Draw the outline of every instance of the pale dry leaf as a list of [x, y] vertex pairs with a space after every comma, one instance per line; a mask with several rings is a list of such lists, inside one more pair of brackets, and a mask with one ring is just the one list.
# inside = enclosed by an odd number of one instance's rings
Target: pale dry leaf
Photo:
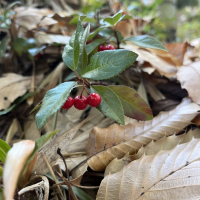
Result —
[[[2, 78], [0, 78], [0, 110], [5, 109], [7, 109], [15, 99], [25, 94], [31, 87], [31, 77], [25, 77], [17, 74], [11, 73], [7, 73], [9, 74], [4, 74]], [[36, 76], [36, 85], [41, 81], [42, 77], [43, 76]]]
[[17, 118], [13, 119], [13, 121], [10, 126], [7, 133], [6, 138], [6, 143], [10, 144], [10, 143], [14, 136], [18, 131], [18, 123], [19, 123], [17, 119], [15, 119]]
[[161, 74], [166, 76], [167, 77], [174, 77], [176, 75], [177, 69], [175, 65], [168, 62], [154, 54], [153, 54], [148, 50], [143, 48], [139, 48], [139, 47], [133, 44], [130, 44], [128, 41], [126, 45], [121, 45], [122, 48], [132, 51], [138, 54], [140, 56], [137, 59], [143, 60], [149, 62], [153, 67], [154, 68]]
[[139, 160], [136, 160], [125, 166], [122, 170], [117, 173], [110, 175], [106, 176], [101, 183], [100, 188], [97, 195], [97, 200], [102, 200], [106, 199], [113, 200], [119, 199], [120, 200], [146, 200], [144, 199], [153, 200], [159, 200], [161, 199], [166, 200], [171, 199], [175, 200], [186, 199], [194, 200], [200, 198], [200, 189], [199, 191], [200, 183], [200, 153], [199, 155], [200, 147], [200, 139], [192, 139], [190, 142], [178, 145], [174, 149], [170, 150], [165, 150], [159, 151], [157, 154], [145, 156], [144, 154]]
[[64, 62], [60, 62], [62, 63], [59, 63], [57, 67], [56, 67], [50, 80], [47, 86], [47, 90], [49, 90], [55, 87], [56, 87], [57, 84], [61, 73], [62, 73], [63, 69], [65, 65]]
[[7, 155], [3, 173], [4, 191], [5, 200], [11, 200], [13, 199], [15, 190], [19, 176], [27, 160], [32, 153], [34, 149], [35, 145], [35, 142], [30, 140], [25, 140], [14, 144], [12, 148], [9, 150]]
[[32, 114], [28, 116], [27, 120], [24, 121], [24, 133], [25, 139], [36, 141], [41, 135], [40, 131], [37, 128], [35, 120], [35, 114]]
[[59, 156], [57, 153], [57, 149], [59, 148], [63, 149], [64, 148], [66, 149], [69, 144], [76, 133], [79, 129], [87, 120], [86, 118], [85, 120], [84, 120], [73, 128], [57, 137], [55, 139], [45, 146], [39, 151], [39, 155], [35, 166], [33, 170], [34, 173], [43, 175], [44, 174], [47, 172], [48, 172], [48, 168], [47, 168], [42, 155], [45, 154], [51, 166], [53, 166], [58, 158]]
[[58, 23], [57, 21], [49, 17], [46, 17], [46, 16], [55, 14], [54, 13], [52, 10], [48, 9], [40, 9], [34, 8], [28, 7], [30, 8], [21, 7], [15, 8], [16, 14], [14, 18], [14, 22], [16, 26], [21, 26], [29, 30], [31, 30], [37, 28], [39, 23], [39, 26], [48, 26], [53, 24]]
[[181, 83], [181, 87], [186, 89], [187, 90], [189, 95], [195, 103], [200, 104], [200, 61], [196, 62], [191, 63], [189, 66], [183, 66], [180, 68], [179, 69], [177, 73], [177, 78], [180, 82]]
[[41, 45], [42, 44], [53, 44], [51, 43], [67, 44], [69, 42], [70, 38], [69, 36], [58, 35], [54, 34], [56, 35], [52, 34], [47, 34], [43, 32], [37, 32], [36, 34], [35, 32], [35, 37]]
[[114, 124], [107, 128], [98, 128], [96, 127], [91, 131], [87, 147], [87, 156], [91, 157], [88, 161], [88, 165], [95, 171], [101, 171], [105, 170], [106, 166], [116, 157], [121, 158], [128, 152], [131, 154], [135, 153], [138, 150], [144, 145], [146, 145], [153, 140], [158, 140], [166, 136], [172, 135], [178, 133], [191, 123], [191, 121], [198, 113], [200, 106], [199, 106], [192, 102], [190, 98], [185, 98], [175, 109], [168, 112], [162, 112], [152, 120], [148, 121], [136, 122], [125, 126], [121, 126]]
[[146, 146], [145, 147], [141, 147], [137, 153], [137, 154], [130, 155], [128, 152], [123, 158], [119, 159], [115, 158], [107, 167], [105, 171], [104, 176], [106, 176], [110, 173], [112, 174], [117, 172], [119, 171], [126, 165], [133, 161], [138, 159], [142, 157], [143, 154], [147, 155], [151, 155], [156, 154], [160, 151], [163, 150], [170, 150], [172, 149], [179, 144], [187, 143], [188, 142], [192, 140], [192, 138], [200, 138], [200, 129], [196, 129], [194, 130], [190, 130], [187, 134], [177, 135], [179, 136], [174, 135], [166, 137], [166, 136], [156, 142], [152, 141]]

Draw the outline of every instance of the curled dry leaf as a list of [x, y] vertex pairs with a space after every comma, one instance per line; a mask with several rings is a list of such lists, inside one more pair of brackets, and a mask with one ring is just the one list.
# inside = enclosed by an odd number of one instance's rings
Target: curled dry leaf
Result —
[[39, 153], [37, 161], [33, 171], [34, 172], [38, 174], [42, 174], [42, 175], [49, 171], [45, 163], [42, 155], [45, 154], [51, 166], [53, 166], [58, 158], [59, 156], [57, 153], [57, 149], [59, 148], [64, 149], [62, 148], [67, 148], [72, 139], [79, 129], [87, 120], [86, 118], [85, 120], [84, 120], [73, 128], [65, 132], [59, 136], [55, 138], [55, 139], [45, 146], [43, 147]]
[[[7, 73], [9, 74], [3, 74], [5, 75], [1, 78], [0, 79], [0, 110], [5, 109], [7, 109], [15, 99], [23, 95], [27, 92], [27, 90], [31, 88], [31, 77], [25, 77], [17, 74], [11, 73]], [[36, 85], [41, 81], [42, 77], [43, 76], [37, 76], [36, 79]]]
[[121, 159], [119, 159], [115, 158], [107, 167], [105, 171], [104, 176], [106, 176], [110, 173], [112, 174], [117, 172], [121, 170], [124, 166], [125, 165], [129, 164], [129, 163], [142, 157], [143, 154], [147, 155], [151, 155], [156, 154], [160, 151], [163, 150], [170, 150], [177, 146], [179, 144], [187, 143], [188, 142], [192, 140], [192, 138], [200, 138], [200, 129], [194, 129], [196, 130], [191, 130], [186, 134], [184, 134], [177, 136], [175, 134], [171, 136], [166, 137], [166, 136], [156, 142], [152, 141], [146, 146], [140, 148], [137, 154], [131, 155], [128, 153]]
[[102, 200], [106, 199], [113, 200], [119, 199], [120, 200], [140, 200], [138, 199], [159, 200], [161, 199], [166, 200], [171, 199], [175, 200], [182, 199], [200, 199], [200, 180], [199, 176], [200, 172], [200, 153], [199, 155], [200, 147], [200, 139], [192, 139], [190, 142], [178, 145], [171, 150], [164, 150], [160, 151], [156, 154], [152, 155], [144, 155], [138, 160], [136, 160], [125, 166], [122, 170], [117, 173], [110, 175], [106, 176], [101, 183], [100, 188], [97, 195], [97, 200]]
[[189, 95], [195, 103], [200, 104], [200, 86], [199, 88], [200, 82], [200, 61], [196, 62], [191, 63], [189, 66], [183, 66], [178, 70], [177, 74], [177, 78], [180, 82], [181, 83], [181, 87], [186, 89], [187, 90]]
[[4, 192], [5, 200], [11, 200], [13, 199], [15, 190], [19, 176], [27, 160], [32, 153], [34, 149], [35, 145], [35, 142], [30, 140], [24, 140], [13, 145], [13, 146], [7, 155], [5, 164], [4, 169], [3, 176], [4, 188]]
[[[27, 183], [24, 188], [19, 191], [18, 194], [21, 195], [30, 191], [34, 190], [41, 191], [40, 188], [41, 188], [43, 192], [44, 190], [44, 196], [43, 194], [40, 196], [43, 196], [42, 200], [48, 200], [49, 194], [49, 182], [47, 178], [48, 177], [37, 175], [39, 176], [35, 175], [37, 176], [32, 177], [30, 181], [28, 182]], [[30, 199], [30, 196], [29, 197]]]
[[174, 110], [167, 112], [162, 112], [151, 121], [139, 122], [132, 123], [125, 126], [120, 126], [116, 124], [112, 125], [107, 128], [98, 128], [96, 127], [91, 131], [87, 147], [87, 155], [91, 157], [88, 161], [88, 165], [95, 171], [101, 171], [105, 170], [106, 166], [116, 157], [121, 158], [129, 151], [131, 155], [141, 148], [141, 146], [146, 145], [153, 140], [158, 140], [166, 136], [172, 135], [181, 131], [190, 124], [192, 119], [198, 114], [200, 107], [194, 103], [192, 103], [190, 98], [185, 98]]

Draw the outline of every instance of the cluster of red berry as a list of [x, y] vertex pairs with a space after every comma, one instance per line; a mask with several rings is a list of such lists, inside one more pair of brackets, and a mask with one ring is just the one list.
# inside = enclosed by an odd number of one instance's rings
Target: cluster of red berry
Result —
[[100, 45], [98, 49], [99, 53], [100, 51], [109, 50], [115, 50], [114, 46], [109, 44], [107, 45]]
[[96, 107], [101, 103], [101, 99], [100, 95], [96, 93], [94, 93], [90, 94], [87, 98], [85, 96], [81, 95], [76, 96], [74, 100], [73, 98], [69, 96], [67, 100], [63, 106], [61, 107], [64, 109], [68, 109], [72, 107], [74, 105], [75, 108], [79, 110], [83, 110], [88, 106], [86, 105], [90, 105], [92, 107]]

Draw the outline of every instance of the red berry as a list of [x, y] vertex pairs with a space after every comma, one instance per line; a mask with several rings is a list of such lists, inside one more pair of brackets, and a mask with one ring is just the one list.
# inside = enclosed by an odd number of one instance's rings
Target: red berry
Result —
[[84, 110], [87, 106], [87, 98], [86, 97], [82, 95], [82, 96], [81, 98], [79, 94], [76, 98], [75, 96], [74, 103], [74, 107], [78, 109], [79, 110]]
[[115, 50], [114, 46], [109, 44], [110, 45], [100, 45], [98, 49], [99, 53], [100, 51], [109, 50]]
[[100, 45], [98, 49], [99, 53], [101, 51], [107, 50], [107, 46], [105, 45]]
[[36, 58], [39, 58], [41, 55], [41, 53], [37, 53], [39, 54], [35, 55]]
[[114, 46], [109, 44], [108, 46], [107, 44], [107, 50], [115, 50]]
[[96, 106], [100, 105], [101, 101], [101, 96], [100, 95], [96, 93], [93, 93], [89, 95], [87, 99], [87, 103], [92, 107], [98, 107]]
[[65, 103], [62, 107], [64, 109], [68, 109], [72, 107], [74, 103], [74, 99], [70, 96], [69, 96]]
[[92, 42], [93, 40], [94, 39], [90, 39], [90, 40], [86, 42], [86, 45]]

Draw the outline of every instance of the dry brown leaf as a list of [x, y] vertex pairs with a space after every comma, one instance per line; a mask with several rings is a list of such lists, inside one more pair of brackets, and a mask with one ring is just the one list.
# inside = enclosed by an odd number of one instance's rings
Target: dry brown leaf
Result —
[[192, 63], [188, 66], [183, 66], [178, 70], [177, 74], [177, 78], [180, 82], [181, 83], [181, 87], [186, 89], [187, 90], [189, 95], [195, 103], [200, 104], [200, 86], [199, 88], [200, 82], [200, 61], [198, 62], [194, 62]]
[[144, 154], [139, 160], [134, 161], [127, 165], [120, 171], [114, 174], [106, 176], [101, 183], [100, 188], [97, 195], [97, 200], [102, 200], [106, 199], [113, 200], [119, 199], [120, 200], [141, 200], [139, 199], [146, 200], [144, 199], [153, 200], [161, 200], [159, 199], [167, 200], [171, 199], [175, 200], [186, 199], [200, 199], [200, 189], [199, 191], [200, 183], [200, 139], [192, 139], [190, 142], [178, 145], [172, 150], [167, 150], [159, 151], [157, 154], [145, 156]]
[[[31, 85], [31, 77], [25, 77], [17, 74], [11, 73], [7, 73], [9, 74], [3, 74], [5, 75], [1, 78], [0, 79], [0, 110], [5, 109], [7, 109], [15, 99], [25, 94], [28, 89], [30, 89]], [[37, 76], [35, 82], [36, 80], [36, 85], [39, 83], [42, 78], [42, 76]]]
[[181, 62], [182, 64], [183, 62], [184, 56], [187, 50], [187, 48], [189, 44], [186, 42], [182, 42], [184, 43], [176, 43], [166, 44], [165, 46], [170, 54], [178, 58]]
[[121, 47], [134, 52], [138, 54], [140, 56], [137, 58], [148, 62], [161, 74], [166, 76], [167, 77], [171, 77], [175, 76], [175, 75], [177, 71], [176, 65], [174, 63], [172, 64], [166, 61], [160, 57], [154, 54], [153, 54], [148, 50], [143, 48], [139, 48], [139, 47], [129, 42], [128, 41], [126, 45], [121, 45]]
[[67, 147], [76, 133], [79, 129], [87, 120], [86, 118], [85, 120], [84, 120], [73, 128], [57, 137], [52, 141], [42, 148], [39, 152], [38, 158], [35, 166], [33, 170], [34, 173], [40, 174], [42, 175], [49, 171], [45, 163], [42, 155], [45, 154], [51, 166], [53, 166], [58, 158], [59, 156], [57, 153], [57, 149], [60, 148], [62, 149]]
[[9, 151], [7, 155], [3, 173], [4, 191], [5, 200], [11, 200], [13, 199], [15, 190], [19, 176], [25, 164], [25, 163], [33, 151], [35, 146], [35, 142], [30, 140], [24, 140], [13, 145], [13, 147]]
[[131, 24], [129, 20], [125, 20], [118, 22], [116, 26], [115, 27], [123, 36], [124, 38], [132, 36], [131, 35], [131, 33], [132, 29]]
[[106, 166], [116, 157], [121, 158], [128, 152], [132, 154], [142, 147], [140, 146], [146, 145], [153, 140], [158, 140], [166, 136], [172, 135], [181, 131], [190, 124], [192, 119], [198, 114], [200, 107], [194, 103], [192, 103], [190, 98], [185, 98], [174, 110], [167, 112], [162, 112], [152, 120], [143, 122], [137, 122], [124, 126], [120, 126], [116, 124], [112, 125], [105, 129], [98, 128], [96, 127], [91, 131], [87, 147], [87, 154], [89, 157], [92, 156], [88, 161], [88, 165], [95, 171], [101, 171], [105, 170]]
[[163, 138], [155, 142], [153, 141], [150, 142], [147, 146], [143, 147], [140, 148], [137, 154], [131, 155], [128, 153], [121, 159], [119, 159], [115, 158], [107, 167], [105, 171], [104, 176], [106, 176], [110, 173], [112, 174], [117, 172], [121, 170], [123, 167], [131, 162], [140, 158], [141, 158], [144, 153], [146, 154], [144, 155], [150, 155], [157, 154], [159, 151], [164, 150], [170, 150], [177, 146], [179, 144], [187, 143], [188, 142], [192, 140], [192, 138], [200, 138], [200, 129], [194, 129], [196, 130], [191, 130], [186, 134], [187, 133], [178, 136], [174, 135], [166, 137], [166, 136]]

